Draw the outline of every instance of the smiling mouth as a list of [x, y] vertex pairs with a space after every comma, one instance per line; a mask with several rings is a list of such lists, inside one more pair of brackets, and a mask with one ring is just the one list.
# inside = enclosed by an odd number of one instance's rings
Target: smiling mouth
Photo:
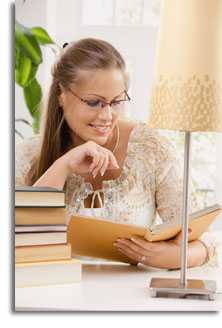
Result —
[[93, 128], [98, 132], [102, 133], [106, 133], [110, 131], [111, 127], [110, 123], [109, 125], [103, 125], [89, 124], [89, 126]]

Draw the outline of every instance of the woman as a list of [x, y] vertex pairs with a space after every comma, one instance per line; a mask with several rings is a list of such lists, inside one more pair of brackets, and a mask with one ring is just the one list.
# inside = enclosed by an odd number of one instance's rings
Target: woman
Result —
[[[130, 101], [128, 90], [129, 83], [124, 60], [116, 49], [105, 41], [88, 38], [71, 44], [66, 47], [55, 65], [52, 73], [53, 77], [49, 94], [45, 125], [42, 141], [35, 137], [17, 147], [16, 176], [18, 185], [49, 186], [59, 188], [65, 188], [67, 207], [70, 213], [78, 213], [103, 217], [117, 222], [147, 226], [155, 224], [156, 211], [164, 222], [179, 219], [181, 203], [181, 181], [174, 150], [165, 138], [159, 136], [157, 132], [148, 128], [145, 124], [126, 121], [122, 119], [125, 104]], [[181, 233], [175, 238], [167, 241], [153, 243], [148, 242], [141, 238], [135, 238], [131, 240], [121, 239], [116, 241], [115, 245], [119, 251], [128, 257], [130, 263], [142, 263], [149, 266], [172, 269], [180, 267], [180, 254], [179, 256]], [[213, 242], [208, 242], [204, 238], [189, 243], [188, 260], [188, 266], [198, 266], [215, 257], [216, 249]]]

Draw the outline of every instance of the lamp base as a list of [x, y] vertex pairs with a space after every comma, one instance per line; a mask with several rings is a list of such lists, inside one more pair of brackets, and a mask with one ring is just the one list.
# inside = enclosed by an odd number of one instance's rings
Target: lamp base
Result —
[[204, 297], [204, 299], [208, 298], [208, 300], [215, 300], [216, 292], [216, 282], [213, 280], [194, 280], [188, 279], [187, 282], [186, 287], [181, 286], [180, 279], [166, 278], [152, 278], [149, 286], [150, 290], [151, 297], [160, 297], [181, 298], [185, 298], [188, 296], [195, 297], [199, 296], [198, 298]]

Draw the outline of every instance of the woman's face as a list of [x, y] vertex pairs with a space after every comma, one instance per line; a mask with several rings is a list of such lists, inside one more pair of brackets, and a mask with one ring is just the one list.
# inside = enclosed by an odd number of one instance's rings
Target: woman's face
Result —
[[[62, 91], [60, 98], [60, 104], [63, 109], [65, 118], [69, 126], [74, 133], [74, 142], [78, 144], [91, 140], [100, 145], [105, 145], [108, 141], [112, 139], [113, 131], [114, 128], [117, 123], [120, 113], [121, 108], [123, 103], [117, 101], [127, 99], [124, 91], [126, 87], [123, 73], [117, 69], [110, 69], [108, 70], [98, 70], [87, 74], [84, 78], [81, 84], [70, 86], [70, 89]], [[102, 109], [100, 101], [110, 102], [112, 101], [118, 106], [113, 106], [105, 105]], [[87, 100], [88, 104], [79, 99]]]

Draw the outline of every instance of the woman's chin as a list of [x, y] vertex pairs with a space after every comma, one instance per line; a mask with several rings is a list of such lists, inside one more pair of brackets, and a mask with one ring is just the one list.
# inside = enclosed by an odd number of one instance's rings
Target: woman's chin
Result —
[[96, 143], [101, 146], [103, 146], [107, 143], [108, 139], [108, 136], [104, 137], [94, 137], [89, 140], [96, 142], [94, 143]]
[[93, 141], [102, 146], [102, 145], [106, 144], [108, 140], [111, 136], [112, 134], [111, 129], [108, 131], [104, 131], [106, 132], [100, 131], [95, 130], [90, 133], [90, 137], [89, 139]]

